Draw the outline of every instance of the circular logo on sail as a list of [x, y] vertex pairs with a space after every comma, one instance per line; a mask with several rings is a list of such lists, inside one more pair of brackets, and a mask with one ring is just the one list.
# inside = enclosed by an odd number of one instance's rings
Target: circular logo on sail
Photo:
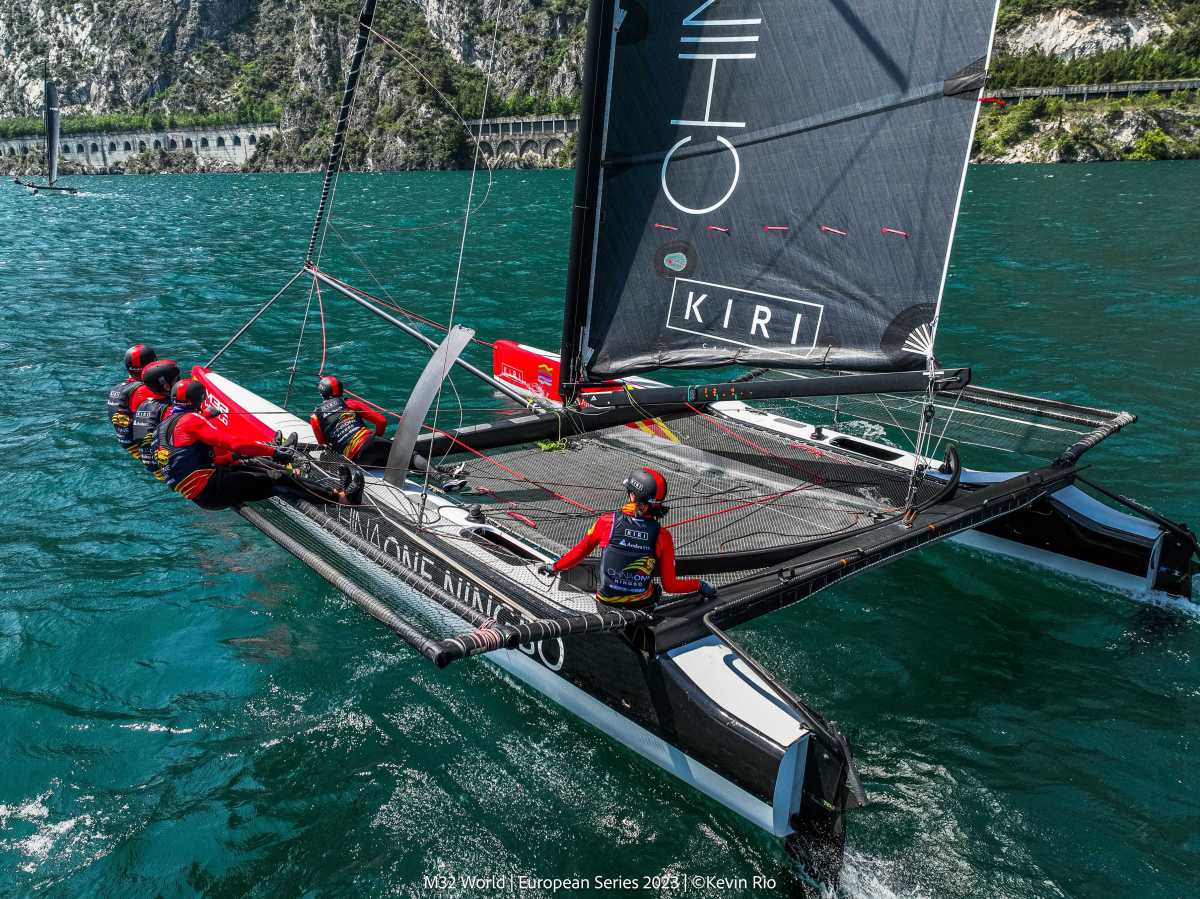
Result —
[[665, 268], [678, 273], [682, 272], [686, 269], [688, 262], [687, 256], [682, 252], [673, 252], [665, 255], [663, 259], [663, 264]]
[[653, 257], [656, 270], [659, 276], [665, 278], [673, 280], [676, 276], [692, 274], [696, 268], [697, 257], [693, 247], [689, 242], [676, 240], [659, 245]]

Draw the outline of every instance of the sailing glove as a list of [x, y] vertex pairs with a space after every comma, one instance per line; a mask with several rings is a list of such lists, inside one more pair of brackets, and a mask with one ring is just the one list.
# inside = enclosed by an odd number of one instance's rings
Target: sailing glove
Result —
[[553, 577], [556, 573], [552, 565], [548, 563], [540, 563], [536, 570], [539, 575], [545, 577]]
[[277, 447], [272, 454], [272, 461], [279, 464], [290, 464], [294, 458], [294, 454], [291, 448], [287, 447]]
[[712, 599], [716, 597], [717, 593], [716, 588], [711, 584], [701, 579], [698, 593], [705, 599]]

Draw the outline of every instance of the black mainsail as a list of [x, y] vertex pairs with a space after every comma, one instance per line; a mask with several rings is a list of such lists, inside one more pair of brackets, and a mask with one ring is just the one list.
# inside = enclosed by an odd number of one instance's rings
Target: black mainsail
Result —
[[995, 20], [997, 0], [843, 0], [799, 5], [781, 0], [692, 0], [661, 4], [608, 0], [594, 14], [576, 188], [576, 217], [564, 341], [563, 382], [594, 381], [662, 367], [710, 367], [730, 363], [884, 371], [922, 369], [931, 357], [938, 306]]
[[44, 111], [46, 146], [48, 186], [54, 186], [58, 178], [58, 161], [60, 122], [60, 109], [57, 89], [55, 83], [47, 77], [44, 83]]
[[15, 183], [29, 189], [36, 194], [44, 191], [52, 195], [74, 194], [78, 192], [77, 187], [57, 186], [60, 138], [60, 108], [58, 92], [55, 83], [51, 80], [48, 71], [44, 80], [44, 115], [46, 170], [46, 182], [42, 184], [31, 181], [25, 181], [18, 177], [14, 178]]

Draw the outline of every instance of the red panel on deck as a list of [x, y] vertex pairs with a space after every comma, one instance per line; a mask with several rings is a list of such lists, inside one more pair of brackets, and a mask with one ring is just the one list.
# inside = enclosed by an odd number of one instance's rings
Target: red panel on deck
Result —
[[560, 364], [557, 357], [508, 340], [497, 340], [494, 345], [493, 358], [493, 374], [496, 378], [519, 388], [555, 401], [561, 401], [558, 385]]
[[210, 370], [198, 365], [192, 369], [192, 377], [204, 383], [208, 394], [203, 409], [217, 413], [211, 420], [221, 428], [234, 436], [238, 442], [250, 443], [255, 442], [270, 442], [274, 437], [274, 431], [251, 412], [233, 400], [209, 378]]

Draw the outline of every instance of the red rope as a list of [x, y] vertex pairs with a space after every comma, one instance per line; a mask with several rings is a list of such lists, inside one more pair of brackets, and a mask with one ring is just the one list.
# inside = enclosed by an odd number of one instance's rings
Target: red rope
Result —
[[599, 514], [596, 510], [555, 491], [544, 485], [533, 480], [493, 458], [470, 446], [453, 435], [449, 433], [427, 425], [422, 426], [428, 430], [445, 437], [474, 455], [489, 462], [510, 474], [544, 491], [554, 497], [580, 509], [593, 514]]
[[352, 391], [348, 390], [343, 387], [343, 393], [347, 394], [361, 401], [375, 409], [381, 412], [392, 416], [399, 420], [403, 418], [402, 414], [382, 406], [368, 399], [364, 396], [357, 394]]
[[[784, 456], [779, 456], [767, 448], [741, 436], [735, 431], [690, 404], [686, 404], [691, 411], [714, 427], [733, 439], [760, 452], [767, 456], [802, 472], [813, 485], [824, 484], [824, 480], [808, 471], [794, 461]], [[825, 455], [816, 449], [817, 456]]]
[[728, 507], [705, 513], [676, 522], [666, 526], [668, 529], [677, 527], [697, 521], [736, 511], [756, 505], [771, 502], [783, 497], [808, 488], [813, 485], [798, 485], [789, 490], [760, 497]]
[[[335, 278], [327, 273], [312, 266], [310, 270], [315, 273], [319, 272], [324, 277], [335, 283], [339, 286], [383, 306], [399, 313], [413, 320], [427, 325], [444, 332], [449, 332], [449, 327], [437, 321], [421, 315], [390, 301], [371, 294], [366, 291]], [[471, 340], [476, 343], [494, 349], [495, 343], [478, 337], [472, 337]]]

